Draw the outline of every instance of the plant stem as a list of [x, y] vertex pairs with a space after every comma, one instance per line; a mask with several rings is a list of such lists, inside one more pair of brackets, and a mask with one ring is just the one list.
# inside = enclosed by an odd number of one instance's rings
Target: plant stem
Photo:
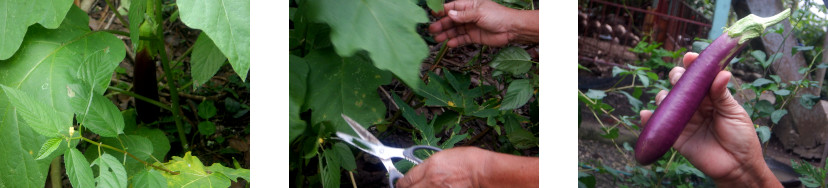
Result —
[[658, 180], [659, 181], [655, 182], [656, 187], [661, 187], [661, 183], [664, 177], [667, 173], [669, 171], [669, 167], [673, 161], [675, 156], [676, 156], [677, 151], [676, 153], [675, 150], [666, 164], [664, 168], [664, 174], [660, 175]]
[[161, 64], [165, 74], [167, 81], [167, 86], [171, 93], [175, 93], [170, 95], [172, 106], [172, 110], [173, 118], [175, 122], [181, 144], [184, 151], [189, 151], [189, 145], [186, 138], [180, 116], [181, 108], [179, 102], [178, 90], [176, 82], [177, 82], [170, 67], [170, 62], [168, 57], [166, 51], [163, 38], [159, 36], [155, 39], [158, 41], [154, 43], [160, 54], [162, 62]]
[[107, 5], [108, 5], [110, 9], [116, 16], [121, 22], [122, 24], [127, 25], [128, 23], [120, 14], [113, 5], [110, 0], [105, 0]]
[[110, 86], [109, 85], [108, 89], [120, 93], [131, 96], [135, 98], [155, 105], [169, 111], [172, 111], [170, 107], [170, 106], [164, 104], [158, 101], [136, 94], [116, 87]]
[[350, 171], [349, 170], [350, 179], [353, 187], [356, 188], [357, 188], [357, 185], [356, 185], [354, 177], [352, 172]]
[[50, 171], [49, 174], [51, 182], [52, 188], [62, 188], [62, 181], [61, 164], [61, 160], [62, 156], [59, 156], [52, 160], [50, 167]]
[[164, 171], [173, 175], [178, 175], [179, 173], [151, 164], [145, 161], [138, 158], [132, 154], [126, 151], [101, 143], [93, 141], [87, 138], [80, 136], [82, 137], [77, 137], [91, 144], [101, 147], [107, 148], [118, 152], [123, 153], [138, 161], [147, 166], [150, 166], [156, 169]]

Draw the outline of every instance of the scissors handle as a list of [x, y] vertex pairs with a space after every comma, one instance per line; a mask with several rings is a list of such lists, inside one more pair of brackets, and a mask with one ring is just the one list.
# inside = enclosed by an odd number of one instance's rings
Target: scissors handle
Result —
[[424, 149], [436, 151], [442, 151], [441, 149], [436, 147], [425, 145], [416, 145], [405, 149], [403, 152], [404, 157], [415, 164], [419, 164], [423, 162], [422, 159], [419, 158], [414, 155], [414, 151], [421, 149]]

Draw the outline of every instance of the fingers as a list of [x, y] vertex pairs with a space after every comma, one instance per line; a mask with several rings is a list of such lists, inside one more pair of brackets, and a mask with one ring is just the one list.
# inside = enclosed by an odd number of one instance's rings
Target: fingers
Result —
[[644, 125], [646, 125], [647, 122], [651, 116], [653, 112], [654, 111], [648, 110], [642, 110], [641, 112], [640, 110], [641, 123], [642, 127], [641, 125], [642, 129]]
[[450, 39], [447, 44], [449, 48], [450, 47], [453, 48], [459, 46], [473, 42], [469, 35], [461, 35]]
[[684, 67], [689, 67], [698, 56], [700, 54], [692, 52], [689, 52], [684, 55], [683, 60]]
[[687, 69], [685, 69], [681, 67], [674, 67], [669, 73], [670, 84], [675, 85], [680, 78], [686, 70]]
[[662, 90], [658, 93], [657, 94], [655, 99], [656, 101], [656, 105], [660, 105], [660, 104], [667, 95], [669, 92], [665, 90]]
[[[424, 174], [424, 169], [426, 164], [425, 162], [420, 165], [415, 166], [408, 171], [402, 178], [398, 179], [396, 183], [396, 187], [404, 188], [409, 187], [414, 187], [422, 178]], [[394, 182], [390, 182], [388, 183], [392, 183]]]
[[429, 32], [433, 34], [442, 32], [445, 30], [447, 30], [455, 27], [455, 23], [449, 18], [443, 18], [439, 20], [430, 24], [429, 28]]
[[732, 75], [729, 71], [720, 71], [714, 80], [709, 93], [710, 99], [713, 103], [713, 107], [718, 111], [722, 113], [729, 114], [744, 114], [745, 117], [747, 117], [746, 113], [739, 103], [733, 97], [730, 92], [727, 88], [727, 85]]

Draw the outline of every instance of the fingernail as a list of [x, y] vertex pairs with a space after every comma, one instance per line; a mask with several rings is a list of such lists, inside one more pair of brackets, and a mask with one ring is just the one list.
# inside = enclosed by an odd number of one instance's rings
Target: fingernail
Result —
[[457, 15], [457, 11], [453, 10], [450, 10], [449, 13], [449, 15], [454, 16], [456, 16]]

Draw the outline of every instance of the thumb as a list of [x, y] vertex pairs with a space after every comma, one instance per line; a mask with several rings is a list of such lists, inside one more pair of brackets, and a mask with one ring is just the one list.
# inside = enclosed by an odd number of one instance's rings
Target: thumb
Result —
[[478, 16], [477, 11], [473, 10], [458, 11], [456, 10], [449, 10], [448, 14], [451, 19], [455, 22], [459, 23], [463, 23], [476, 22], [478, 18]]
[[726, 114], [747, 114], [741, 106], [733, 97], [730, 92], [727, 88], [727, 85], [732, 75], [729, 71], [720, 71], [715, 78], [711, 87], [709, 95], [714, 107], [716, 110]]

